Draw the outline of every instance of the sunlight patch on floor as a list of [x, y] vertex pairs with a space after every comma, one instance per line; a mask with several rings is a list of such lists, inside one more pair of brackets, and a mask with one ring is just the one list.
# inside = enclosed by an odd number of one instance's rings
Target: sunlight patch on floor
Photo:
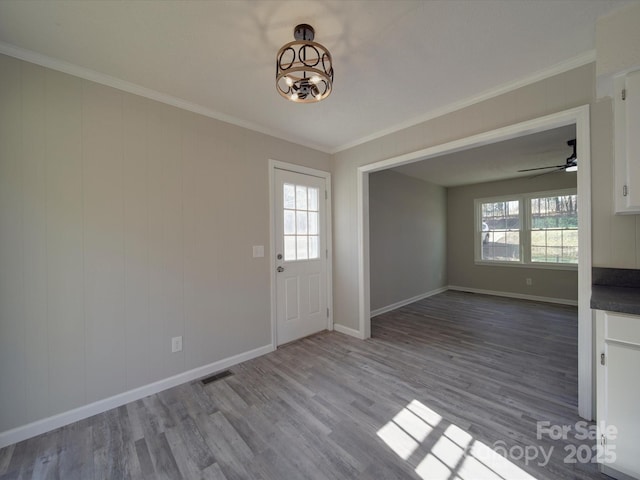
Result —
[[426, 407], [414, 399], [407, 407], [402, 409], [395, 417], [380, 429], [378, 430], [377, 435], [400, 457], [404, 460], [407, 460], [431, 432], [436, 425], [441, 421], [441, 417], [437, 413]]
[[[428, 453], [416, 464], [415, 473], [424, 480], [536, 480], [535, 478], [507, 459], [454, 424], [449, 424], [437, 440], [429, 442], [433, 444]], [[442, 416], [417, 400], [413, 400], [390, 421], [378, 430], [377, 434], [403, 461], [408, 461], [442, 421]]]

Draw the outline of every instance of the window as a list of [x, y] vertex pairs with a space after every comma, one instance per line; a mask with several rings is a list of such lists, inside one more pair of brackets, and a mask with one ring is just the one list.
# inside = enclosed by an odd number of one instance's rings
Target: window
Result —
[[319, 259], [319, 189], [305, 186], [285, 183], [283, 187], [284, 201], [284, 261], [305, 260]]
[[494, 261], [520, 261], [520, 230], [521, 226], [520, 211], [520, 202], [517, 200], [507, 200], [494, 202], [482, 203], [482, 226], [483, 236], [482, 259]]
[[541, 266], [564, 265], [578, 265], [578, 245], [577, 196], [575, 190], [565, 190], [476, 200], [476, 245], [475, 258], [477, 263], [496, 263], [516, 265], [523, 264]]
[[577, 196], [574, 194], [545, 197], [530, 198], [531, 246], [531, 263], [578, 263], [578, 232], [577, 209]]

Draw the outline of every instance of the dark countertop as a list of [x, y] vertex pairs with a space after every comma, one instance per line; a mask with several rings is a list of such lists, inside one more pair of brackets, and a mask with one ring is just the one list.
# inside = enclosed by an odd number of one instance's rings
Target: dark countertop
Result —
[[596, 309], [622, 313], [640, 315], [640, 270], [634, 269], [619, 269], [594, 267], [592, 271], [592, 276], [593, 282], [591, 300], [591, 308]]
[[591, 308], [596, 309], [615, 312], [640, 315], [640, 288], [592, 285]]

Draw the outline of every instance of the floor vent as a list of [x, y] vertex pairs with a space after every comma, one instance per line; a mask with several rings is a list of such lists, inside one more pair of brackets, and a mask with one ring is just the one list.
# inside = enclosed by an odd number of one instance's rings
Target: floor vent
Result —
[[201, 380], [201, 383], [204, 385], [208, 384], [227, 377], [233, 375], [233, 373], [229, 370], [224, 370], [224, 371], [214, 374]]

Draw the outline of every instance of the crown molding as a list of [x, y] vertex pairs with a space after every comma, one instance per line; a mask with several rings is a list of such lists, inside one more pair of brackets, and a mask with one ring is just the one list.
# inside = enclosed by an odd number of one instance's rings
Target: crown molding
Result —
[[430, 111], [424, 114], [396, 125], [345, 144], [328, 152], [334, 154], [396, 132], [473, 105], [534, 83], [591, 63], [596, 61], [596, 50], [589, 50], [579, 55], [517, 80], [503, 84], [475, 95]]
[[58, 71], [100, 84], [179, 108], [217, 120], [303, 146], [329, 154], [331, 153], [329, 148], [313, 144], [272, 129], [228, 115], [186, 100], [129, 82], [118, 78], [33, 51], [0, 41], [0, 53], [54, 70]]
[[0, 41], [0, 53], [32, 63], [153, 100], [234, 125], [328, 154], [332, 155], [401, 130], [470, 106], [500, 95], [588, 64], [596, 60], [596, 50], [591, 50], [515, 81], [506, 83], [471, 97], [441, 107], [414, 118], [352, 141], [334, 148], [314, 144], [272, 129], [225, 114], [189, 101], [148, 88], [105, 74], [33, 51]]

